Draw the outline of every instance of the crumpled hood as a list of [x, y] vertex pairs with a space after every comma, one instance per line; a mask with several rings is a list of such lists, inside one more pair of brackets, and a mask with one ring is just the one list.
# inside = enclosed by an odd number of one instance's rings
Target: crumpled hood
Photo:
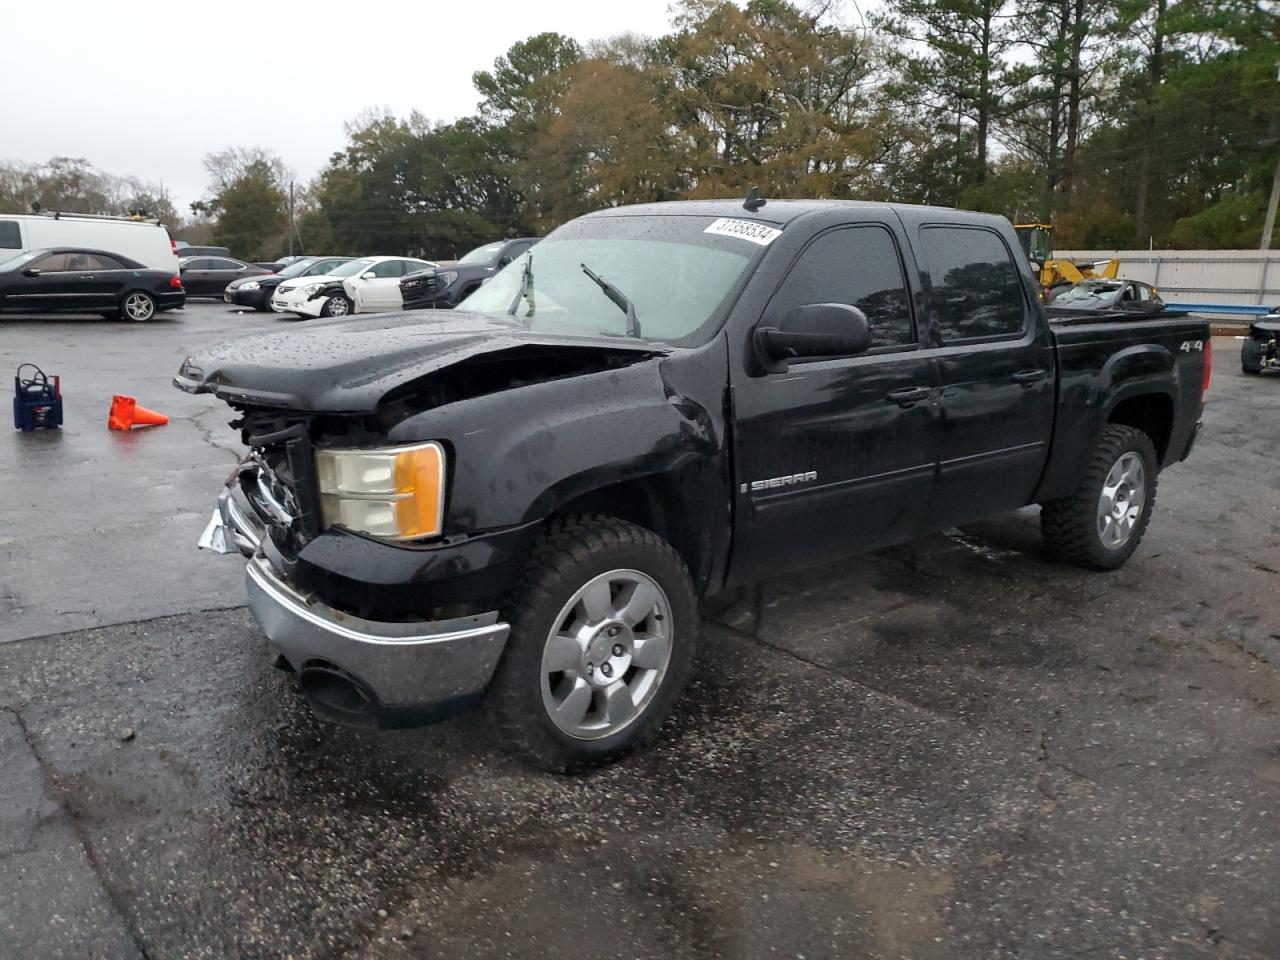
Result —
[[584, 338], [531, 333], [515, 319], [491, 315], [450, 313], [444, 319], [416, 314], [391, 314], [306, 324], [305, 329], [251, 336], [214, 346], [186, 359], [173, 382], [176, 387], [191, 393], [212, 393], [224, 400], [313, 412], [369, 413], [375, 411], [380, 400], [391, 390], [468, 358], [510, 349], [543, 346], [558, 353], [580, 350], [588, 353], [658, 355], [667, 351], [644, 341], [608, 337]]

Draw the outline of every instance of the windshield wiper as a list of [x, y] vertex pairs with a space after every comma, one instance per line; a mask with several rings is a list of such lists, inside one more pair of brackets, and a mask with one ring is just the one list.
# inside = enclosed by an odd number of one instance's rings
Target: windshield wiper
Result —
[[634, 303], [616, 286], [594, 272], [584, 263], [580, 263], [582, 271], [592, 280], [596, 283], [611, 301], [626, 313], [626, 325], [625, 334], [630, 337], [642, 338]]
[[528, 303], [528, 311], [525, 317], [533, 317], [535, 312], [534, 291], [532, 265], [532, 252], [526, 254], [526, 260], [522, 274], [519, 288], [507, 311], [511, 315], [515, 315], [521, 300], [527, 297]]

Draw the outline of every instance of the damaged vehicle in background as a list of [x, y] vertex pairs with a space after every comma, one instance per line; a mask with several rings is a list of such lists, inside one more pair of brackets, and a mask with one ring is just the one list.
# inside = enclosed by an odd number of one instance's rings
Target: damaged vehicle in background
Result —
[[401, 310], [400, 279], [408, 273], [437, 266], [433, 262], [412, 258], [379, 256], [363, 258], [335, 269], [326, 276], [292, 280], [281, 284], [272, 300], [272, 309], [281, 312], [293, 312], [302, 317], [337, 317], [355, 313], [377, 313]]
[[250, 307], [256, 310], [268, 312], [272, 309], [270, 301], [275, 290], [282, 282], [297, 278], [329, 276], [333, 270], [354, 259], [350, 257], [298, 257], [276, 273], [242, 278], [227, 285], [223, 293], [223, 301], [237, 305]]
[[1050, 323], [1011, 225], [1001, 217], [945, 209], [839, 201], [761, 201], [666, 202], [600, 211], [564, 225], [441, 318], [399, 314], [247, 338], [205, 350], [182, 363], [174, 385], [229, 403], [248, 453], [223, 490], [200, 545], [245, 557], [249, 608], [320, 714], [365, 725], [415, 723], [487, 698], [503, 742], [543, 768], [568, 771], [617, 757], [658, 730], [689, 676], [697, 639], [700, 597], [1036, 503], [1049, 554], [1089, 569], [1115, 570], [1133, 555], [1151, 518], [1159, 471], [1188, 457], [1198, 430], [1211, 360], [1208, 324], [1189, 318], [1144, 320], [1107, 312]]
[[404, 309], [453, 308], [498, 272], [538, 242], [538, 238], [519, 238], [485, 245], [474, 249], [455, 262], [407, 274], [400, 282], [400, 287]]
[[1116, 279], [1089, 280], [1055, 290], [1047, 303], [1052, 311], [1121, 311], [1136, 315], [1157, 315], [1164, 311], [1166, 305], [1153, 287], [1140, 281]]

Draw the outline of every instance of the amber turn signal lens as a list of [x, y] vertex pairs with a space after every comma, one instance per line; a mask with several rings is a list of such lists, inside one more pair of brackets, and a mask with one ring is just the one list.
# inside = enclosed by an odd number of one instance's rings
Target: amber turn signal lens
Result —
[[396, 501], [396, 517], [400, 536], [407, 539], [437, 535], [441, 532], [444, 476], [444, 459], [439, 445], [432, 444], [406, 451], [397, 455], [394, 468], [394, 480], [397, 492], [402, 497]]

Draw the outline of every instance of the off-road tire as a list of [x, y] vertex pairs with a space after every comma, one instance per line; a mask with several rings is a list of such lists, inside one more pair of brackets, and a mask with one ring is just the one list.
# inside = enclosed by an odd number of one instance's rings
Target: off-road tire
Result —
[[[1041, 530], [1047, 552], [1053, 559], [1094, 570], [1113, 570], [1122, 566], [1136, 550], [1145, 532], [1155, 504], [1157, 483], [1158, 459], [1154, 444], [1144, 432], [1130, 426], [1108, 425], [1099, 434], [1089, 458], [1081, 482], [1074, 493], [1067, 497], [1042, 503]], [[1098, 529], [1098, 505], [1104, 483], [1112, 467], [1128, 452], [1136, 453], [1142, 460], [1145, 476], [1145, 499], [1140, 516], [1126, 542], [1114, 550], [1104, 544]]]
[[[540, 534], [520, 584], [500, 606], [512, 632], [487, 698], [501, 745], [541, 769], [567, 774], [616, 759], [651, 738], [669, 715], [686, 683], [692, 666], [697, 638], [697, 598], [685, 563], [668, 543], [647, 529], [608, 516], [585, 516], [555, 520]], [[590, 580], [606, 572], [622, 569], [640, 571], [653, 579], [667, 596], [672, 621], [671, 650], [666, 671], [649, 702], [628, 726], [602, 739], [586, 740], [573, 738], [555, 726], [544, 705], [542, 690], [542, 655], [556, 618], [572, 595]]]

